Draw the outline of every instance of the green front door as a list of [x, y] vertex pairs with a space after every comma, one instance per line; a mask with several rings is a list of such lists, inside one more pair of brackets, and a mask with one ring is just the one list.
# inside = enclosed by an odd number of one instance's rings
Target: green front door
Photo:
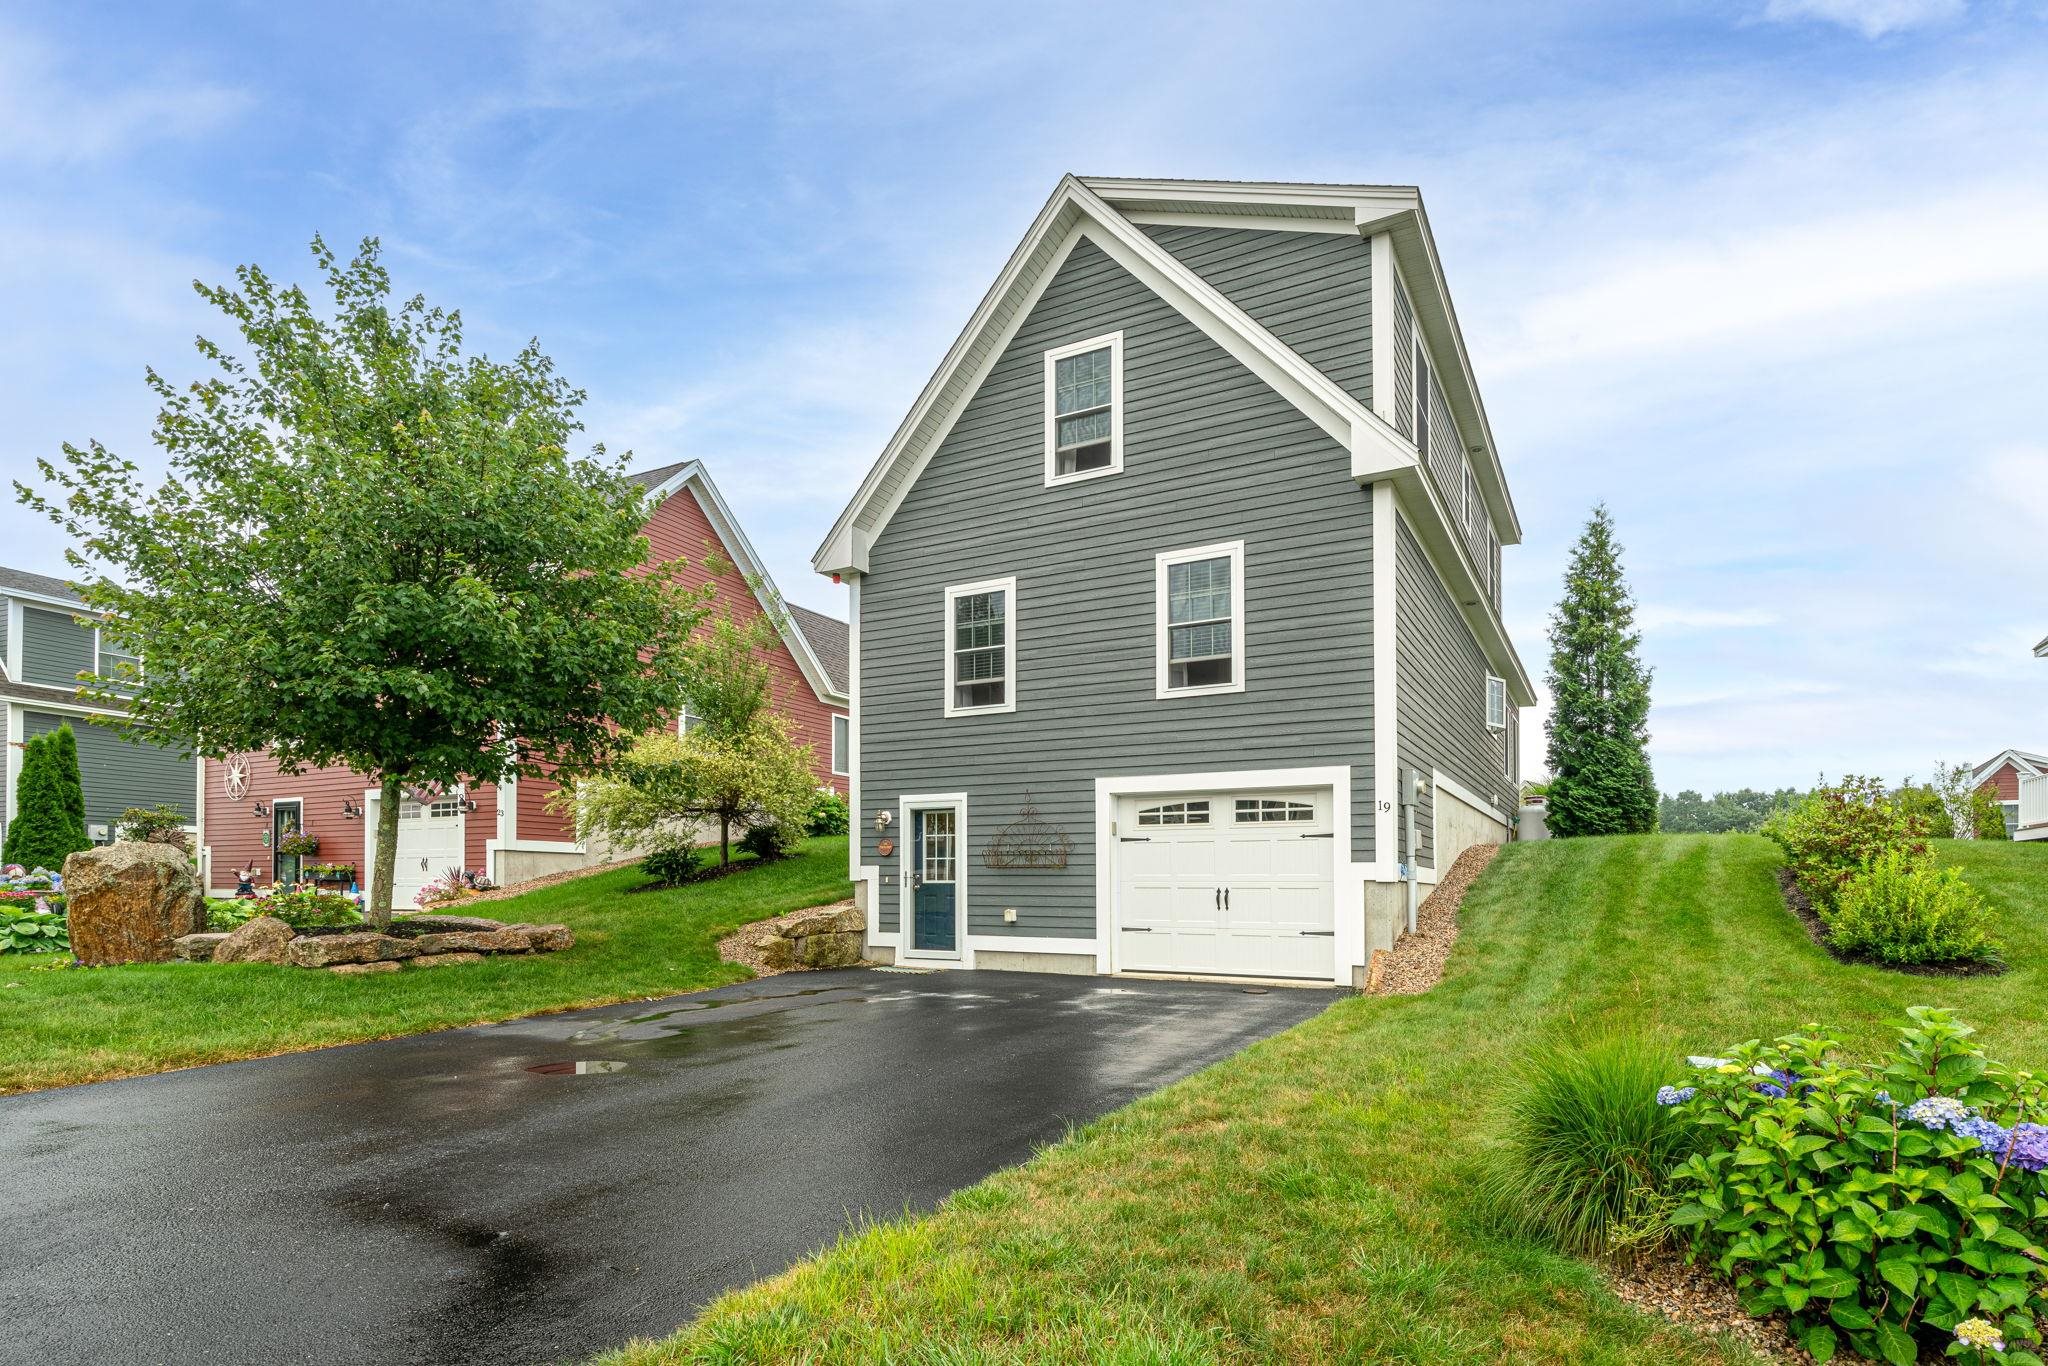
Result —
[[292, 883], [300, 880], [302, 861], [300, 855], [283, 853], [279, 846], [288, 838], [302, 832], [302, 803], [294, 799], [273, 802], [272, 815], [273, 878], [275, 882]]
[[912, 950], [952, 953], [958, 949], [956, 906], [957, 858], [956, 813], [950, 807], [914, 811], [912, 862], [913, 896]]

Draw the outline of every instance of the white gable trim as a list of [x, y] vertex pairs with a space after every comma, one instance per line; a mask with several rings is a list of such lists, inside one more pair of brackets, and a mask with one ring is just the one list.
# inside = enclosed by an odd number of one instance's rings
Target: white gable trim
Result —
[[648, 494], [650, 509], [686, 487], [693, 493], [725, 549], [746, 578], [758, 604], [776, 622], [780, 636], [819, 700], [845, 708], [849, 699], [836, 688], [786, 606], [763, 561], [700, 462], [691, 460]]
[[2048, 769], [2048, 756], [2036, 755], [2010, 748], [1973, 770], [1973, 786], [1980, 786], [2009, 761], [2021, 776], [2043, 776]]

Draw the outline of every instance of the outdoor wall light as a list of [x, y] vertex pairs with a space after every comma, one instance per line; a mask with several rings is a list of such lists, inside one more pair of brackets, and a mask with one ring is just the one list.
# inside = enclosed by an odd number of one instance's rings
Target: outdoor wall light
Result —
[[365, 810], [351, 799], [345, 798], [342, 813], [344, 819], [349, 820], [362, 819]]
[[267, 820], [271, 814], [271, 809], [268, 803], [259, 801], [254, 804], [252, 809], [255, 817], [261, 820]]
[[464, 798], [460, 804], [461, 811], [466, 814], [474, 814], [478, 808], [476, 801], [474, 799]]
[[893, 818], [892, 814], [887, 808], [877, 810], [874, 820], [874, 826], [878, 833], [886, 829], [892, 822]]

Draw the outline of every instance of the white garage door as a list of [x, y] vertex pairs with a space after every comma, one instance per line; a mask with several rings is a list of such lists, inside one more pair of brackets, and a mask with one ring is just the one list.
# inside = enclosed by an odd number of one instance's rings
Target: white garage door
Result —
[[1118, 966], [1124, 970], [1329, 979], [1335, 975], [1331, 800], [1327, 790], [1148, 796], [1121, 798], [1117, 822]]
[[419, 890], [449, 870], [463, 865], [463, 828], [459, 797], [450, 795], [425, 804], [407, 797], [401, 805], [394, 885], [393, 907], [400, 910], [412, 908]]

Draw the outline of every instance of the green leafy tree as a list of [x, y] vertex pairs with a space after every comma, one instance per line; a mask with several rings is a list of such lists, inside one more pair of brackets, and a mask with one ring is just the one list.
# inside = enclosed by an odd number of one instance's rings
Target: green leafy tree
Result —
[[1658, 798], [1646, 749], [1651, 672], [1639, 659], [1640, 632], [1634, 629], [1634, 602], [1622, 570], [1612, 519], [1604, 504], [1598, 504], [1573, 549], [1562, 596], [1550, 620], [1551, 655], [1548, 682], [1553, 707], [1548, 723], [1547, 765], [1553, 774], [1548, 794], [1547, 828], [1556, 836], [1647, 832], [1657, 828]]
[[712, 617], [685, 648], [690, 664], [684, 686], [685, 699], [693, 718], [693, 726], [718, 735], [740, 735], [753, 729], [770, 704], [772, 675], [766, 654], [778, 640], [775, 617], [761, 614], [742, 621], [727, 613]]
[[316, 237], [311, 250], [333, 298], [332, 316], [253, 266], [238, 269], [236, 286], [194, 287], [241, 332], [246, 358], [202, 337], [197, 348], [216, 371], [182, 390], [151, 370], [147, 380], [160, 402], [154, 440], [169, 456], [168, 477], [147, 489], [136, 466], [95, 442], [38, 464], [48, 489], [15, 488], [74, 538], [76, 579], [90, 608], [121, 625], [122, 645], [148, 661], [141, 677], [88, 679], [88, 693], [127, 704], [126, 732], [212, 756], [268, 748], [284, 771], [338, 764], [372, 779], [381, 791], [370, 918], [389, 923], [399, 809], [406, 790], [600, 767], [681, 706], [687, 638], [703, 617], [705, 593], [680, 589], [661, 565], [645, 573], [642, 493], [600, 447], [572, 456], [584, 394], [563, 381], [534, 342], [507, 362], [464, 353], [461, 317], [416, 297], [396, 305], [373, 238], [345, 265]]
[[687, 841], [700, 823], [715, 822], [719, 825], [721, 866], [729, 864], [733, 832], [773, 825], [793, 834], [802, 832], [815, 792], [809, 747], [794, 744], [781, 717], [763, 712], [746, 731], [719, 734], [706, 726], [679, 737], [665, 730], [644, 736], [605, 772], [549, 799], [554, 809], [572, 814], [582, 840], [601, 836], [618, 846], [663, 848]]
[[40, 868], [60, 873], [67, 855], [91, 847], [84, 825], [82, 799], [74, 810], [71, 793], [81, 790], [76, 761], [75, 738], [68, 724], [26, 742], [16, 792], [16, 810], [8, 826], [0, 860], [32, 870]]

